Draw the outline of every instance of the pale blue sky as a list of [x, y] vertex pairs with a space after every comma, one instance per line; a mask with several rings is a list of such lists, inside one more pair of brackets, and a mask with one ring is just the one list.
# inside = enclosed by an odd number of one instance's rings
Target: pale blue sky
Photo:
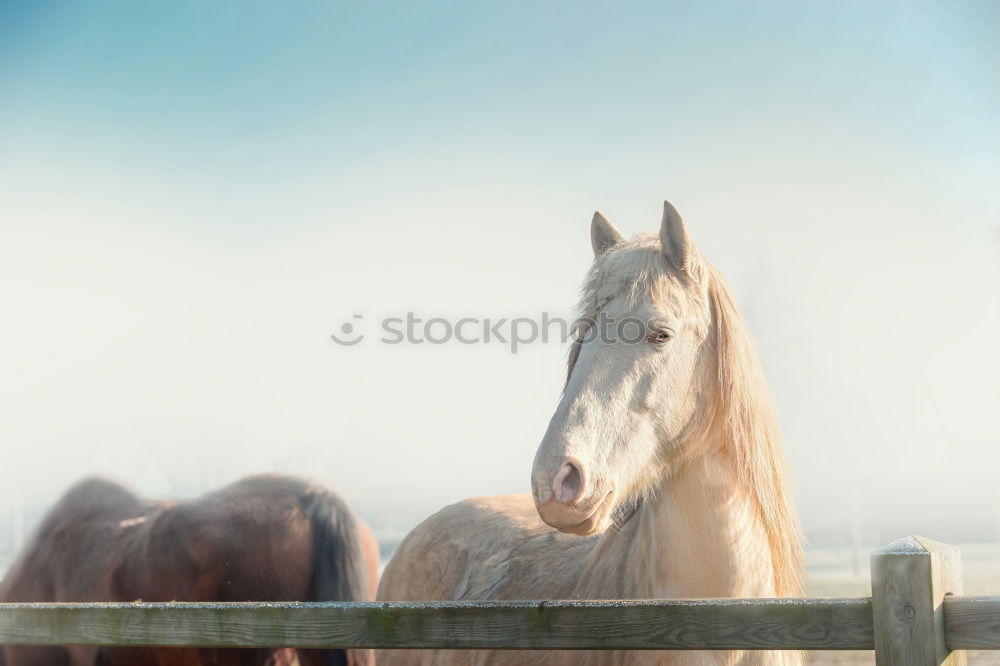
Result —
[[[429, 315], [568, 313], [589, 258], [588, 218], [599, 207], [628, 232], [655, 228], [663, 197], [677, 203], [703, 250], [730, 277], [760, 342], [778, 399], [805, 522], [818, 528], [841, 519], [845, 487], [886, 516], [921, 516], [993, 504], [980, 486], [1000, 462], [997, 426], [1000, 240], [1000, 8], [986, 2], [838, 2], [542, 3], [0, 2], [0, 287], [7, 312], [0, 338], [4, 483], [45, 476], [22, 491], [44, 502], [73, 478], [91, 470], [127, 478], [150, 493], [183, 492], [251, 471], [274, 468], [317, 475], [341, 487], [377, 520], [405, 527], [442, 504], [469, 494], [525, 490], [531, 456], [559, 394], [563, 348], [550, 344], [513, 357], [496, 349], [331, 348], [325, 336], [356, 311], [372, 317], [416, 308]], [[895, 490], [933, 483], [949, 463], [952, 506], [907, 504]]]
[[471, 180], [489, 180], [518, 168], [560, 188], [556, 170], [586, 169], [590, 178], [652, 170], [662, 179], [752, 153], [765, 162], [793, 153], [818, 155], [837, 162], [888, 152], [901, 161], [995, 162], [995, 122], [998, 103], [1000, 9], [993, 3], [746, 3], [560, 3], [297, 3], [5, 3], [0, 26], [0, 78], [6, 159], [83, 162], [93, 169], [158, 181], [243, 220], [248, 185], [265, 199], [338, 193], [338, 184], [358, 185], [359, 170], [415, 169], [451, 179], [457, 170]]

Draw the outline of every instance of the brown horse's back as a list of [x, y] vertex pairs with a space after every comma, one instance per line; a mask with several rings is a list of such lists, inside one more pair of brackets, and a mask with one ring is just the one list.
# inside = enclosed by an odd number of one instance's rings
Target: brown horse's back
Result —
[[[115, 483], [91, 478], [72, 488], [50, 512], [0, 589], [0, 601], [259, 601], [368, 600], [374, 598], [377, 552], [370, 549], [371, 533], [342, 499], [326, 488], [296, 478], [274, 475], [252, 476], [190, 502], [171, 504], [146, 501]], [[61, 647], [42, 656], [42, 648], [7, 648], [7, 666], [152, 664], [184, 666], [206, 664], [265, 664], [274, 650], [110, 649], [74, 648], [72, 656]], [[368, 652], [301, 651], [300, 661], [305, 664], [365, 663]]]

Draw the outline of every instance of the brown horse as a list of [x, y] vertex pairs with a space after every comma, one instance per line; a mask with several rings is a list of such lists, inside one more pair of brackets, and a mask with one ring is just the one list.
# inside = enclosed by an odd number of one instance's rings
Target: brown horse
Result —
[[[180, 503], [145, 500], [114, 482], [90, 478], [71, 488], [48, 514], [0, 587], [0, 602], [189, 601], [365, 601], [374, 599], [378, 573], [378, 547], [370, 530], [337, 495], [325, 488], [290, 476], [265, 475], [249, 477], [192, 501]], [[325, 666], [372, 663], [371, 651], [260, 649], [130, 648], [0, 646], [0, 665], [12, 666], [249, 666], [298, 663], [302, 666]]]

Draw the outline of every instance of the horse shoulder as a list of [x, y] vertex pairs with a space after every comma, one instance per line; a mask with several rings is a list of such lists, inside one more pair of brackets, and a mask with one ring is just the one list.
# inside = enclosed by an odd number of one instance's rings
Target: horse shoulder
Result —
[[510, 519], [506, 517], [517, 504], [516, 500], [501, 496], [468, 499], [448, 506], [427, 518], [406, 536], [384, 570], [378, 592], [379, 600], [431, 600], [464, 598], [469, 586], [470, 565], [474, 566], [477, 558], [496, 549], [497, 542], [511, 537]]
[[[585, 556], [593, 547], [593, 540], [561, 534], [540, 521], [529, 494], [472, 498], [446, 507], [417, 526], [404, 540], [383, 573], [378, 595], [379, 600], [460, 600], [565, 597], [570, 595]], [[558, 566], [546, 566], [553, 561]]]

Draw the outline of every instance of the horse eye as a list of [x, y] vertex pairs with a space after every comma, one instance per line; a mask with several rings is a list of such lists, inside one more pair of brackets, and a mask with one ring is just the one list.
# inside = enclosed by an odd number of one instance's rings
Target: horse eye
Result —
[[650, 336], [646, 339], [650, 342], [658, 344], [662, 344], [668, 341], [673, 337], [671, 331], [661, 330]]

